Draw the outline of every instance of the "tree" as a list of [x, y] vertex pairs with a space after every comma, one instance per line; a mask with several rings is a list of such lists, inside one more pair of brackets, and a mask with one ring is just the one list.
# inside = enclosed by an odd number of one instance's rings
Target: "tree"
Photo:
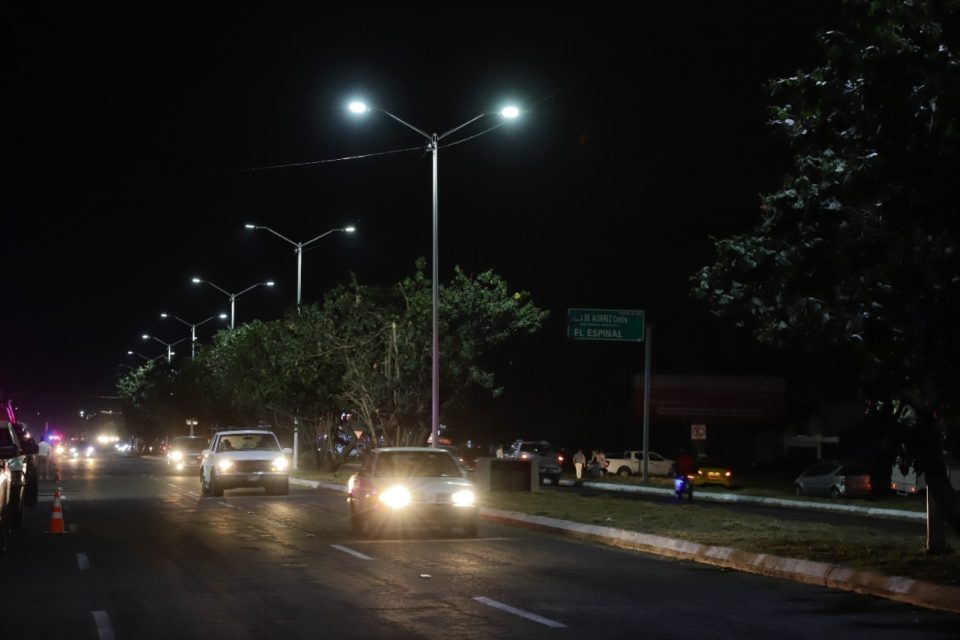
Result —
[[960, 378], [960, 338], [954, 320], [960, 312], [960, 210], [960, 57], [960, 1], [873, 0], [846, 3], [848, 27], [821, 35], [827, 59], [820, 67], [769, 83], [773, 102], [770, 125], [787, 140], [795, 163], [780, 189], [761, 198], [760, 223], [749, 233], [715, 240], [716, 261], [692, 277], [694, 295], [708, 302], [715, 314], [751, 328], [758, 340], [779, 346], [800, 345], [841, 366], [856, 383], [868, 410], [877, 413], [926, 475], [930, 497], [960, 532], [960, 501], [948, 482], [942, 453], [946, 438], [960, 414], [956, 392]]
[[[330, 329], [338, 342], [332, 352], [343, 361], [344, 373], [342, 393], [344, 404], [355, 411], [376, 444], [422, 444], [426, 442], [430, 415], [432, 336], [431, 330], [432, 292], [430, 279], [424, 274], [425, 260], [417, 261], [414, 274], [388, 289], [361, 285], [356, 280], [327, 294], [324, 310]], [[477, 385], [496, 394], [495, 375], [484, 363], [485, 358], [513, 337], [538, 330], [548, 313], [536, 307], [525, 292], [508, 293], [507, 282], [489, 270], [472, 278], [456, 267], [452, 282], [440, 288], [441, 411], [456, 402], [466, 388]]]

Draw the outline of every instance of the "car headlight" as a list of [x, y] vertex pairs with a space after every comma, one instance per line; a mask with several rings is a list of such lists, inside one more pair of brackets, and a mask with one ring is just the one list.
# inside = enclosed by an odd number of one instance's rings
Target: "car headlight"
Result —
[[222, 471], [227, 471], [233, 467], [233, 461], [229, 459], [222, 459], [217, 464], [218, 468]]
[[355, 484], [356, 483], [357, 475], [353, 473], [348, 480], [347, 490], [348, 494], [352, 495]]
[[93, 446], [88, 446], [85, 453], [87, 457], [91, 456], [93, 455], [95, 450]]
[[183, 459], [183, 453], [179, 451], [173, 451], [171, 454], [171, 458], [174, 462], [179, 461]]
[[451, 498], [454, 505], [463, 507], [467, 506], [471, 506], [474, 504], [475, 496], [472, 490], [461, 490], [452, 494]]
[[289, 464], [288, 460], [284, 457], [279, 457], [273, 461], [272, 466], [274, 470], [278, 471], [282, 471], [286, 470]]
[[411, 498], [410, 492], [405, 488], [401, 486], [395, 486], [383, 492], [380, 496], [380, 501], [387, 506], [393, 509], [400, 509], [409, 505]]

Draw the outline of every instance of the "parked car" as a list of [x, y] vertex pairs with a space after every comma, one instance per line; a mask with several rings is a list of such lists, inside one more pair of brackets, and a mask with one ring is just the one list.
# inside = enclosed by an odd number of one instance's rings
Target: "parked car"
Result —
[[22, 524], [23, 511], [22, 488], [18, 488], [20, 501], [19, 499], [18, 513], [14, 513], [11, 503], [12, 485], [10, 464], [11, 460], [20, 457], [22, 454], [11, 424], [7, 422], [0, 422], [0, 554], [5, 550], [6, 539], [12, 526], [12, 520], [18, 516]]
[[267, 494], [289, 494], [289, 480], [288, 475], [289, 457], [293, 452], [288, 448], [282, 449], [273, 431], [258, 429], [238, 429], [218, 432], [214, 435], [210, 447], [202, 452], [201, 478], [201, 491], [203, 495], [222, 496], [225, 489], [245, 487], [263, 487]]
[[[631, 475], [642, 474], [643, 462], [643, 451], [629, 450], [606, 455], [607, 467], [607, 472], [614, 473], [623, 477], [627, 477]], [[648, 471], [650, 475], [670, 475], [674, 461], [666, 458], [656, 452], [650, 451], [647, 454]]]
[[23, 519], [23, 506], [32, 507], [38, 503], [39, 474], [37, 464], [39, 445], [29, 434], [23, 423], [13, 422], [9, 424], [13, 432], [14, 440], [20, 451], [20, 455], [12, 457], [8, 460], [11, 482], [10, 508], [12, 515], [11, 526], [16, 527], [21, 526]]
[[504, 458], [526, 460], [537, 460], [539, 465], [539, 475], [541, 483], [548, 478], [555, 484], [559, 482], [563, 460], [563, 456], [555, 451], [550, 443], [546, 441], [536, 441], [516, 440], [504, 454]]
[[822, 462], [813, 465], [801, 474], [794, 482], [794, 491], [798, 496], [809, 495], [824, 495], [832, 498], [862, 496], [868, 496], [871, 492], [871, 475], [869, 469], [864, 465], [858, 463], [840, 462]]
[[174, 472], [182, 472], [187, 469], [191, 469], [193, 473], [200, 467], [203, 459], [202, 451], [209, 445], [207, 438], [196, 436], [181, 436], [173, 439], [167, 455], [167, 468]]
[[694, 482], [694, 486], [717, 485], [723, 486], [728, 488], [732, 486], [734, 482], [732, 469], [727, 466], [712, 460], [700, 458], [696, 463], [698, 471]]
[[473, 484], [466, 478], [466, 473], [449, 452], [439, 448], [419, 447], [393, 447], [372, 450], [365, 458], [362, 469], [348, 480], [348, 492], [352, 531], [359, 535], [380, 531], [389, 527], [409, 528], [460, 527], [466, 536], [473, 537], [477, 534], [479, 517]]

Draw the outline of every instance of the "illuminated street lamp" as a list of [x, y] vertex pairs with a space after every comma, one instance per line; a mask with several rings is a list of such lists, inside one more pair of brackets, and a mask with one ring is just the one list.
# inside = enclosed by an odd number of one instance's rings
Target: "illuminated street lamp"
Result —
[[196, 328], [207, 322], [217, 318], [222, 319], [226, 319], [228, 316], [225, 312], [205, 319], [197, 323], [191, 323], [176, 316], [162, 312], [160, 317], [165, 318], [170, 317], [191, 328], [191, 359], [195, 359]]
[[[376, 110], [382, 113], [426, 139], [428, 149], [432, 155], [433, 178], [432, 183], [432, 206], [433, 228], [432, 257], [432, 424], [431, 444], [435, 447], [439, 445], [439, 379], [438, 282], [438, 160], [439, 142], [448, 136], [493, 113], [485, 112], [442, 134], [429, 134], [381, 108], [370, 107], [365, 102], [355, 101], [348, 105], [348, 110], [357, 115]], [[499, 117], [509, 120], [517, 118], [521, 112], [516, 106], [506, 106], [498, 112]]]
[[336, 232], [355, 233], [355, 227], [349, 226], [342, 228], [334, 228], [312, 239], [305, 242], [296, 242], [274, 230], [268, 227], [262, 225], [246, 224], [245, 228], [256, 230], [261, 229], [269, 232], [294, 246], [297, 257], [297, 292], [296, 302], [299, 313], [301, 303], [302, 263], [303, 248], [323, 238], [332, 233]]
[[238, 297], [262, 285], [269, 287], [273, 287], [275, 283], [271, 281], [258, 282], [239, 292], [235, 293], [231, 293], [211, 282], [194, 276], [191, 281], [195, 284], [205, 283], [216, 289], [222, 293], [228, 296], [231, 305], [230, 316], [230, 328], [234, 330], [235, 324], [235, 302]]
[[167, 349], [167, 358], [168, 364], [172, 361], [172, 357], [174, 354], [172, 347], [186, 340], [185, 338], [172, 343], [168, 343], [154, 336], [147, 334], [143, 334], [142, 337], [143, 340], [147, 340], [152, 339], [164, 345]]

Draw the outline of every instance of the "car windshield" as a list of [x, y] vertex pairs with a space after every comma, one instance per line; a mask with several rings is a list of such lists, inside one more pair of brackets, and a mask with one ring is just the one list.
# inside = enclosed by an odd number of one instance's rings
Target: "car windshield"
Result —
[[199, 438], [189, 438], [187, 439], [175, 439], [172, 446], [173, 449], [193, 453], [200, 453], [206, 446], [206, 440]]
[[419, 477], [462, 477], [460, 470], [453, 458], [447, 452], [405, 452], [396, 451], [380, 453], [372, 476], [379, 478], [389, 478], [400, 477], [404, 478]]
[[226, 437], [221, 437], [218, 447], [218, 452], [229, 451], [280, 451], [279, 446], [275, 437], [273, 434], [236, 434]]

